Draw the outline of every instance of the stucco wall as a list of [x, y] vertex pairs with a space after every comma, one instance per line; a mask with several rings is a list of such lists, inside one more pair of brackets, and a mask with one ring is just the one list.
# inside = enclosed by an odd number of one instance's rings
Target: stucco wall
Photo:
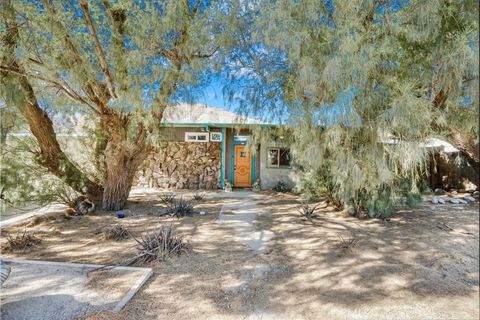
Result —
[[274, 187], [276, 183], [280, 181], [284, 181], [292, 187], [294, 187], [298, 180], [299, 176], [293, 169], [289, 168], [284, 169], [282, 168], [267, 168], [267, 147], [281, 147], [274, 144], [270, 144], [267, 142], [261, 143], [260, 152], [260, 177], [262, 189], [270, 189]]

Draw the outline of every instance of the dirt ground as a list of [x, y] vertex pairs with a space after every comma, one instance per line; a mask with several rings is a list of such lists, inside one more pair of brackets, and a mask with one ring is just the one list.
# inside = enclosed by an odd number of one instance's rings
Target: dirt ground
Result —
[[[390, 221], [374, 220], [360, 220], [322, 205], [313, 221], [303, 220], [298, 212], [299, 200], [297, 196], [288, 194], [262, 193], [254, 201], [263, 210], [256, 216], [255, 229], [274, 233], [267, 248], [261, 252], [252, 251], [243, 243], [235, 240], [233, 227], [219, 223], [218, 217], [224, 204], [239, 200], [233, 194], [223, 197], [208, 194], [206, 199], [196, 205], [196, 211], [206, 211], [207, 215], [178, 219], [151, 215], [162, 210], [158, 195], [152, 194], [131, 197], [124, 219], [119, 219], [110, 213], [103, 212], [67, 219], [60, 213], [44, 221], [28, 221], [19, 226], [2, 229], [2, 245], [7, 232], [32, 231], [42, 238], [42, 244], [23, 252], [1, 254], [5, 257], [83, 263], [117, 263], [135, 255], [134, 240], [115, 241], [101, 239], [101, 228], [120, 222], [135, 236], [153, 230], [160, 224], [171, 224], [192, 244], [193, 252], [162, 263], [150, 263], [146, 266], [153, 268], [154, 275], [119, 314], [105, 312], [91, 316], [92, 319], [241, 319], [479, 319], [479, 203], [465, 205], [432, 205], [426, 202], [416, 209], [400, 208]], [[245, 196], [241, 201], [253, 201]]]

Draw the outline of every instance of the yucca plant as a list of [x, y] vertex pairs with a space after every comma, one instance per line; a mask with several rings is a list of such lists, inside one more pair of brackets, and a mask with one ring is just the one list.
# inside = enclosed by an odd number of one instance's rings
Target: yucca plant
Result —
[[173, 203], [175, 202], [175, 198], [176, 196], [172, 193], [165, 192], [160, 195], [160, 201], [164, 204], [168, 205]]
[[314, 217], [316, 209], [317, 209], [318, 205], [314, 205], [303, 203], [299, 210], [299, 211], [301, 215], [302, 216], [310, 220], [311, 219]]
[[195, 192], [193, 195], [193, 199], [197, 201], [201, 201], [205, 198], [206, 194], [205, 192]]
[[175, 234], [173, 227], [171, 225], [167, 226], [161, 226], [159, 229], [152, 233], [148, 233], [140, 236], [140, 240], [132, 236], [138, 244], [136, 247], [138, 251], [138, 255], [136, 257], [136, 261], [146, 262], [155, 261], [164, 261], [169, 257], [173, 255], [179, 255], [189, 251], [191, 247], [188, 242], [184, 241], [183, 237]]
[[343, 238], [339, 233], [338, 235], [340, 242], [340, 248], [341, 248], [346, 251], [352, 251], [358, 244], [358, 240], [354, 237], [347, 239]]
[[179, 218], [187, 216], [193, 216], [194, 212], [194, 208], [191, 201], [182, 198], [180, 199], [175, 201], [171, 204], [168, 205], [168, 213], [173, 216], [175, 216]]

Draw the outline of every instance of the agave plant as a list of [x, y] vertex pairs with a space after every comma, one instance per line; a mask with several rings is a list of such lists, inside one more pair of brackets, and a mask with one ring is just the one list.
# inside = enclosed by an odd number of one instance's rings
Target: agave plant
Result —
[[132, 236], [138, 244], [136, 247], [138, 251], [136, 258], [137, 261], [147, 262], [152, 261], [164, 261], [169, 257], [176, 254], [177, 256], [190, 250], [190, 244], [183, 239], [183, 237], [176, 235], [172, 226], [161, 226], [159, 229], [152, 233], [148, 233], [140, 236], [140, 240]]
[[197, 201], [201, 201], [205, 198], [206, 194], [205, 192], [195, 192], [193, 195], [193, 199]]
[[175, 202], [175, 195], [173, 193], [165, 192], [160, 195], [160, 201], [164, 204], [169, 205], [167, 204], [171, 204]]
[[312, 205], [304, 203], [300, 208], [299, 211], [302, 216], [310, 220], [311, 219], [313, 218], [318, 205]]

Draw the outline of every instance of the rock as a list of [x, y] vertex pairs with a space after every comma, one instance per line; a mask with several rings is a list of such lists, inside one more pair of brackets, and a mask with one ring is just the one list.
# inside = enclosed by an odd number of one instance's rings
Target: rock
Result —
[[460, 203], [458, 199], [452, 198], [450, 198], [449, 201], [450, 203], [455, 204], [459, 204]]
[[440, 202], [438, 201], [439, 199], [435, 197], [431, 200], [432, 204], [437, 204]]
[[436, 188], [434, 191], [435, 195], [445, 195], [447, 193], [444, 189], [440, 188]]
[[475, 202], [475, 198], [471, 196], [465, 196], [463, 199], [469, 202]]
[[160, 151], [149, 155], [147, 159], [135, 176], [135, 184], [148, 182], [148, 186], [166, 188], [216, 188], [220, 174], [221, 146], [217, 143], [191, 143], [178, 141], [162, 144]]
[[472, 194], [473, 197], [479, 197], [480, 195], [480, 191], [474, 191]]
[[455, 191], [453, 191], [450, 193], [454, 195], [458, 194], [458, 192], [454, 190]]
[[463, 199], [456, 199], [458, 200], [460, 204], [468, 204], [468, 201], [467, 201]]
[[445, 200], [442, 198], [438, 198], [438, 203], [441, 204], [445, 204]]

